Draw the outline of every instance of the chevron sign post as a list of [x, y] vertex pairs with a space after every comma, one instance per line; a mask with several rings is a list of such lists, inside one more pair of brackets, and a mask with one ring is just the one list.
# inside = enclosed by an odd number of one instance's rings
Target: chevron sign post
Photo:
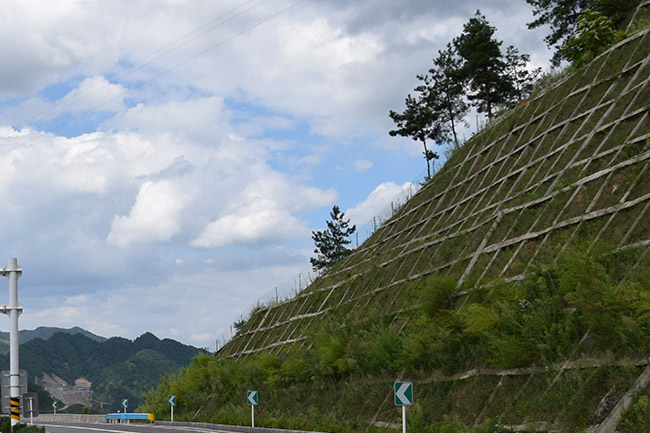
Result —
[[247, 404], [251, 406], [251, 427], [254, 427], [254, 409], [255, 407], [258, 403], [258, 392], [256, 391], [247, 391]]
[[256, 391], [247, 391], [247, 404], [253, 406], [258, 404], [258, 392]]
[[176, 404], [176, 397], [175, 395], [172, 395], [168, 396], [168, 402], [170, 407], [171, 413], [171, 421], [173, 424], [174, 418], [174, 407]]
[[406, 433], [406, 406], [409, 406], [413, 404], [413, 386], [412, 382], [394, 382], [394, 402], [396, 406], [402, 406], [402, 432]]
[[394, 387], [394, 397], [395, 405], [400, 406], [409, 406], [413, 404], [413, 386], [411, 382], [395, 382]]

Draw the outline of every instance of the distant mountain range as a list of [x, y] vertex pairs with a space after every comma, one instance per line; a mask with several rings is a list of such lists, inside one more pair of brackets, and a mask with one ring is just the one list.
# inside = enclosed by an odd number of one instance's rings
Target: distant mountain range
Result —
[[[67, 334], [81, 334], [93, 340], [100, 342], [108, 340], [104, 337], [101, 337], [79, 327], [75, 327], [67, 329], [55, 327], [39, 327], [34, 330], [19, 330], [19, 343], [21, 344], [36, 338], [40, 338], [46, 340], [53, 336], [55, 333], [59, 332]], [[0, 331], [0, 340], [4, 340], [9, 341], [9, 332]]]
[[[31, 390], [39, 393], [39, 405], [42, 411], [51, 407], [52, 397], [34, 382], [47, 386], [45, 379], [54, 378], [60, 382], [68, 383], [72, 394], [74, 382], [82, 378], [91, 383], [92, 400], [91, 404], [106, 411], [116, 411], [121, 409], [120, 402], [125, 398], [129, 400], [129, 409], [135, 409], [140, 402], [143, 394], [150, 389], [156, 387], [161, 377], [168, 373], [172, 373], [185, 366], [200, 352], [197, 348], [169, 339], [161, 340], [151, 333], [146, 333], [132, 341], [121, 337], [104, 338], [77, 327], [69, 329], [41, 327], [31, 331], [20, 331], [20, 368], [27, 371]], [[8, 333], [0, 332], [0, 369], [5, 370], [9, 369]], [[55, 393], [54, 398], [62, 402], [58, 409], [76, 402], [66, 401], [66, 393]]]

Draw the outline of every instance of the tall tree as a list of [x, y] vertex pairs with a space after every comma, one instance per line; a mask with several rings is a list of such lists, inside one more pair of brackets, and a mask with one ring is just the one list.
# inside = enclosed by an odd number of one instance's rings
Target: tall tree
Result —
[[487, 113], [488, 118], [492, 118], [494, 105], [505, 101], [514, 89], [511, 81], [505, 72], [506, 63], [500, 48], [502, 42], [492, 38], [496, 28], [489, 25], [485, 17], [478, 10], [474, 16], [465, 24], [461, 35], [454, 39], [454, 45], [458, 53], [463, 60], [463, 64], [459, 71], [460, 77], [464, 78], [468, 84], [469, 89], [473, 92], [468, 95], [468, 99], [473, 100], [479, 112]]
[[427, 179], [431, 178], [430, 160], [439, 158], [439, 155], [428, 148], [427, 144], [427, 140], [437, 141], [443, 133], [441, 124], [438, 121], [440, 114], [435, 112], [430, 106], [428, 102], [428, 88], [419, 85], [415, 90], [420, 94], [416, 97], [412, 97], [409, 93], [405, 101], [406, 108], [404, 112], [400, 113], [390, 110], [389, 115], [397, 125], [397, 129], [389, 131], [390, 136], [398, 136], [411, 137], [413, 140], [422, 142], [424, 149], [423, 153], [427, 164]]
[[334, 205], [330, 214], [331, 220], [326, 221], [327, 229], [322, 231], [313, 231], [312, 235], [316, 248], [314, 251], [318, 256], [309, 260], [315, 271], [323, 270], [327, 270], [333, 265], [348, 255], [352, 251], [345, 246], [352, 242], [348, 239], [356, 230], [356, 225], [349, 226], [349, 220], [344, 220], [344, 213], [340, 211], [338, 206]]
[[541, 73], [542, 69], [538, 68], [531, 70], [527, 67], [530, 60], [530, 56], [526, 54], [519, 54], [518, 49], [511, 45], [507, 47], [505, 57], [506, 62], [504, 71], [512, 83], [512, 91], [508, 97], [510, 105], [516, 105], [529, 95], [533, 89], [536, 81]]
[[[465, 94], [462, 77], [459, 76], [459, 72], [462, 62], [455, 51], [452, 45], [448, 44], [446, 50], [438, 50], [438, 57], [433, 60], [434, 67], [429, 70], [431, 78], [425, 77], [420, 78], [425, 82], [429, 90], [429, 105], [439, 114], [441, 122], [446, 122], [453, 137], [454, 144], [458, 147], [459, 143], [457, 129], [458, 124], [463, 123], [469, 107], [465, 99]], [[441, 137], [444, 141], [449, 142], [451, 137]], [[444, 128], [441, 128], [441, 133], [445, 132]]]

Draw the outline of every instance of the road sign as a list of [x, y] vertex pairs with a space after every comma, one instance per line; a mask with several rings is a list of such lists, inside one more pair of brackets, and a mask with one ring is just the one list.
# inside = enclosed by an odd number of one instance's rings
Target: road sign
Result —
[[55, 409], [57, 409], [58, 403], [59, 402], [55, 401], [52, 404], [52, 408]]
[[37, 393], [32, 392], [22, 394], [22, 402], [21, 407], [23, 416], [28, 417], [38, 417], [39, 413], [38, 398]]
[[258, 403], [258, 392], [256, 391], [247, 391], [247, 404], [250, 405], [257, 405]]
[[394, 402], [396, 406], [409, 406], [413, 404], [413, 384], [410, 382], [394, 382]]
[[128, 399], [123, 399], [121, 403], [122, 407], [126, 410], [126, 409], [128, 406]]
[[172, 424], [174, 421], [174, 407], [176, 404], [176, 397], [175, 395], [172, 395], [168, 396], [168, 403], [170, 407], [171, 419], [170, 417]]
[[247, 404], [252, 407], [251, 408], [251, 427], [255, 427], [254, 414], [254, 409], [255, 407], [258, 403], [258, 392], [256, 391], [247, 391]]
[[[6, 370], [2, 372], [1, 384], [2, 390], [2, 412], [6, 414], [11, 414], [10, 393], [10, 370]], [[19, 370], [19, 385], [20, 389], [19, 394], [21, 395], [27, 393], [28, 389], [27, 384], [27, 372], [24, 370]]]

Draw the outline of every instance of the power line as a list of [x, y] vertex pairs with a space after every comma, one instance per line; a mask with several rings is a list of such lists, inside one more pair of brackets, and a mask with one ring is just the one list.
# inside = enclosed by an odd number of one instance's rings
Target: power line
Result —
[[[306, 0], [298, 0], [298, 1], [263, 19], [235, 34], [217, 43], [179, 63], [128, 89], [124, 93], [140, 88], [177, 69], [218, 48], [256, 28], [289, 11], [305, 1]], [[44, 131], [46, 134], [57, 130], [74, 121], [84, 117], [89, 114], [123, 96], [124, 95], [118, 95], [92, 107], [89, 109], [61, 123], [56, 126]], [[33, 142], [33, 139], [14, 146], [1, 153], [0, 156], [6, 155], [21, 147], [25, 146]], [[263, 0], [256, 5], [258, 5], [268, 0]], [[183, 44], [185, 45], [190, 42], [189, 41]], [[229, 21], [236, 17], [232, 17]], [[152, 61], [146, 64], [154, 62]]]
[[[154, 21], [145, 26], [138, 29], [130, 33], [116, 41], [110, 44], [92, 55], [96, 57], [107, 51], [112, 47], [118, 47], [123, 42], [129, 39], [148, 28], [152, 28], [156, 22], [160, 22], [164, 18], [182, 9], [191, 3], [198, 1], [199, 0], [188, 0], [187, 2], [171, 10], [159, 17]], [[42, 96], [46, 98], [58, 92], [65, 87], [63, 85], [59, 85], [45, 92]], [[78, 66], [75, 65], [71, 65], [59, 73], [59, 75], [64, 75]], [[35, 86], [35, 89], [39, 89], [48, 85], [50, 81], [46, 80]], [[192, 15], [195, 15], [204, 11], [212, 7], [212, 6], [204, 8]], [[27, 110], [23, 107], [23, 111]], [[175, 26], [169, 27], [174, 28]]]
[[[112, 74], [106, 77], [108, 84], [101, 85], [97, 83], [90, 86], [70, 101], [62, 100], [19, 123], [14, 125], [18, 129], [50, 118], [62, 112], [80, 102], [127, 77], [160, 59], [174, 52], [210, 32], [222, 26], [267, 1], [268, 0], [262, 0], [227, 19], [214, 25], [217, 21], [231, 13], [254, 1], [255, 0], [249, 0], [232, 9], [194, 30], [178, 38], [155, 51]], [[183, 39], [187, 39], [182, 44]], [[95, 91], [90, 91], [95, 87]]]
[[[206, 49], [132, 87], [127, 89], [121, 94], [108, 99], [79, 114], [75, 115], [51, 128], [42, 132], [49, 133], [55, 131], [77, 120], [82, 118], [108, 104], [123, 97], [127, 93], [140, 88], [216, 49], [287, 12], [304, 2], [306, 0], [299, 0], [294, 3], [265, 18], [225, 39], [210, 46]], [[194, 36], [145, 63], [117, 78], [116, 82], [153, 63], [215, 29], [229, 22], [269, 0], [262, 0], [248, 8]], [[232, 12], [253, 1], [249, 0], [243, 4], [223, 14], [218, 18], [179, 38], [153, 53], [131, 64], [135, 65], [165, 48], [170, 47], [214, 22]], [[92, 92], [81, 92], [85, 95], [36, 121], [43, 121], [49, 118], [88, 97], [113, 84], [109, 83]], [[0, 154], [3, 156], [34, 141], [34, 138], [13, 146]], [[28, 126], [26, 120], [19, 125]], [[117, 72], [129, 70], [130, 66]]]

